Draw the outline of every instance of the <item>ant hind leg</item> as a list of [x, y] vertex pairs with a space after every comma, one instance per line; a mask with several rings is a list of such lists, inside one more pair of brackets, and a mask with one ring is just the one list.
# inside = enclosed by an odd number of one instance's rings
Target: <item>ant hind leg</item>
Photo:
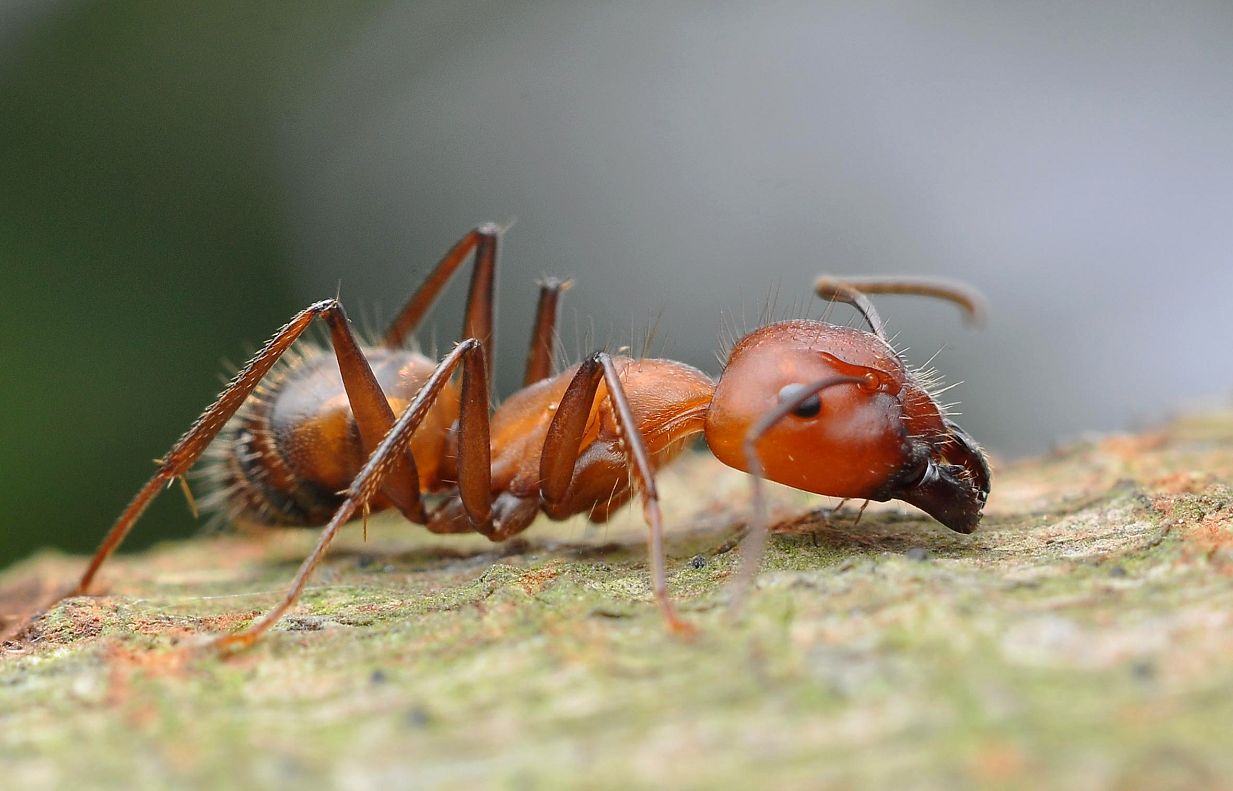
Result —
[[[393, 414], [348, 324], [343, 308], [335, 299], [315, 303], [299, 312], [270, 339], [241, 369], [212, 403], [158, 462], [159, 468], [128, 504], [106, 535], [77, 583], [40, 606], [19, 621], [15, 631], [21, 632], [39, 613], [67, 597], [86, 594], [103, 564], [122, 543], [155, 496], [174, 481], [182, 478], [282, 356], [318, 316], [326, 322], [348, 396], [365, 448], [375, 447], [394, 420]], [[395, 473], [386, 482], [383, 492], [408, 515], [422, 515], [414, 460], [408, 451], [390, 461]]]
[[[387, 416], [389, 425], [393, 422], [392, 411], [385, 416], [381, 415], [381, 405], [388, 412], [389, 406], [350, 331], [342, 307], [335, 299], [315, 303], [298, 313], [271, 338], [241, 369], [222, 392], [158, 462], [159, 468], [131, 501], [109, 531], [77, 584], [67, 595], [82, 595], [86, 593], [101, 566], [123, 541], [146, 508], [158, 492], [185, 474], [282, 356], [310, 325], [314, 318], [321, 317], [328, 323], [345, 384], [363, 434], [373, 445], [385, 430], [378, 424]], [[407, 464], [414, 470], [413, 461], [407, 456]], [[413, 496], [418, 500], [418, 483]]]
[[[438, 365], [411, 403], [381, 440], [349, 487], [345, 498], [323, 529], [313, 550], [302, 563], [290, 587], [280, 602], [244, 630], [217, 638], [210, 645], [218, 650], [234, 650], [250, 646], [282, 618], [299, 599], [309, 580], [342, 526], [363, 513], [367, 504], [378, 491], [384, 492], [386, 482], [396, 471], [407, 452], [412, 436], [459, 365], [464, 365], [460, 447], [460, 490], [469, 519], [485, 522], [490, 519], [490, 507], [481, 505], [474, 495], [480, 491], [488, 498], [488, 459], [487, 388], [482, 345], [474, 338], [459, 343]], [[477, 480], [472, 474], [478, 449], [483, 451], [484, 476]], [[486, 508], [487, 513], [481, 511], [482, 520], [477, 520], [472, 513]]]

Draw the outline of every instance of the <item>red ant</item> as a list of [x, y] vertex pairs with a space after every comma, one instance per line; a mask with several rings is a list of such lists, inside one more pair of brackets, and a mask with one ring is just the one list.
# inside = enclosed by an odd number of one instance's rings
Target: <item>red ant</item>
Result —
[[[670, 628], [690, 630], [676, 615], [666, 591], [662, 521], [653, 472], [676, 457], [699, 432], [721, 462], [762, 477], [818, 494], [878, 501], [899, 499], [917, 506], [951, 529], [968, 534], [977, 526], [989, 488], [990, 471], [978, 445], [952, 421], [888, 343], [882, 323], [866, 293], [914, 293], [949, 299], [975, 316], [978, 302], [959, 286], [895, 279], [856, 281], [818, 280], [818, 294], [855, 305], [872, 332], [818, 321], [788, 320], [759, 328], [736, 343], [718, 383], [690, 365], [663, 359], [636, 359], [600, 352], [555, 375], [551, 373], [556, 309], [563, 283], [543, 284], [522, 387], [492, 412], [489, 391], [495, 274], [499, 228], [486, 224], [467, 233], [439, 262], [375, 346], [358, 342], [337, 299], [318, 302], [298, 313], [249, 361], [167, 454], [104, 539], [73, 592], [80, 596], [156, 494], [186, 473], [216, 437], [212, 473], [224, 484], [219, 495], [233, 518], [268, 525], [325, 525], [316, 547], [304, 561], [283, 600], [244, 630], [215, 639], [218, 649], [250, 646], [293, 606], [341, 526], [375, 511], [396, 507], [407, 519], [438, 533], [477, 532], [497, 542], [523, 531], [541, 511], [556, 521], [579, 513], [601, 523], [639, 490], [647, 523], [653, 593]], [[437, 364], [404, 345], [459, 265], [475, 252], [461, 341]], [[266, 378], [280, 358], [318, 316], [326, 323], [336, 365], [316, 347]], [[765, 539], [760, 490], [755, 487], [756, 520], [750, 555], [756, 560]], [[425, 507], [424, 492], [442, 496], [437, 506]]]

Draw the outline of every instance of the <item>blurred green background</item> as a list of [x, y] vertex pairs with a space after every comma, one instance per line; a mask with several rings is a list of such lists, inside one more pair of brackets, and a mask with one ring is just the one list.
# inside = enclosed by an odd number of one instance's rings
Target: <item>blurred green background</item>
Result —
[[[503, 248], [497, 389], [508, 394], [517, 381], [537, 275], [576, 276], [564, 310], [563, 341], [568, 355], [635, 342], [662, 313], [657, 351], [713, 372], [722, 323], [751, 323], [776, 292], [781, 316], [822, 314], [807, 288], [817, 271], [933, 274], [970, 280], [989, 295], [993, 320], [983, 333], [962, 328], [948, 309], [889, 298], [882, 310], [914, 362], [932, 358], [957, 388], [965, 427], [1002, 458], [1041, 451], [1078, 432], [1142, 425], [1197, 397], [1228, 398], [1233, 382], [1227, 351], [1233, 192], [1233, 6], [1225, 1], [996, 4], [969, 2], [574, 3], [561, 0], [253, 3], [43, 2], [0, 4], [0, 264], [3, 268], [0, 412], [0, 567], [42, 546], [89, 551], [173, 441], [217, 391], [224, 358], [236, 364], [297, 309], [339, 288], [354, 320], [389, 314], [441, 252], [473, 223], [519, 218]], [[197, 530], [178, 493], [157, 500], [128, 547]], [[449, 294], [426, 341], [440, 346], [457, 332], [460, 294]]]
[[[0, 465], [0, 567], [44, 544], [82, 552], [96, 543], [159, 456], [218, 390], [223, 357], [235, 362], [301, 305], [289, 288], [287, 230], [282, 221], [271, 122], [316, 76], [328, 58], [372, 9], [370, 4], [137, 3], [59, 3], [31, 9], [24, 36], [7, 42], [0, 88], [3, 188], [0, 192], [0, 246], [4, 262], [3, 354], [5, 377]], [[196, 530], [178, 495], [157, 500], [131, 546]]]

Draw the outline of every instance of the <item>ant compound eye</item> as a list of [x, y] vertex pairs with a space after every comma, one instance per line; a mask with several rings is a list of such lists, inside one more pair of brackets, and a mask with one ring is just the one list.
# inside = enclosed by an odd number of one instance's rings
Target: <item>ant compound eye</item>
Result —
[[811, 418], [817, 416], [821, 411], [821, 404], [819, 395], [815, 393], [799, 405], [793, 410], [793, 414], [798, 417], [805, 418]]
[[[819, 393], [814, 393], [795, 407], [792, 411], [793, 415], [802, 418], [813, 418], [821, 412], [822, 407]], [[804, 386], [799, 384], [790, 384], [785, 386], [779, 391], [778, 396], [780, 403], [786, 403], [798, 396]]]

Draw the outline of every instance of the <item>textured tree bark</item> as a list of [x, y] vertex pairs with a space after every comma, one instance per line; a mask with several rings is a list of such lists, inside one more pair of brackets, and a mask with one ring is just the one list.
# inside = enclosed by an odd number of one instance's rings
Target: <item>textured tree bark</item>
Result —
[[[462, 788], [483, 783], [618, 786], [632, 782], [721, 787], [831, 783], [923, 787], [1213, 787], [1233, 779], [1233, 535], [1233, 411], [1192, 414], [1150, 433], [1083, 440], [1038, 460], [997, 465], [986, 520], [971, 537], [951, 533], [905, 507], [873, 505], [856, 525], [856, 510], [782, 489], [773, 491], [778, 530], [741, 620], [727, 618], [725, 585], [739, 560], [731, 549], [748, 505], [747, 481], [703, 455], [687, 458], [662, 480], [671, 595], [702, 636], [689, 642], [666, 635], [649, 589], [640, 517], [635, 511], [606, 526], [536, 524], [516, 543], [436, 536], [395, 521], [344, 537], [292, 615], [254, 649], [224, 660], [187, 651], [205, 634], [239, 628], [278, 599], [312, 535], [210, 536], [118, 558], [100, 577], [101, 596], [64, 601], [0, 653], [0, 759], [7, 785], [229, 786], [410, 784]], [[0, 613], [79, 572], [81, 559], [44, 553], [0, 574]]]

